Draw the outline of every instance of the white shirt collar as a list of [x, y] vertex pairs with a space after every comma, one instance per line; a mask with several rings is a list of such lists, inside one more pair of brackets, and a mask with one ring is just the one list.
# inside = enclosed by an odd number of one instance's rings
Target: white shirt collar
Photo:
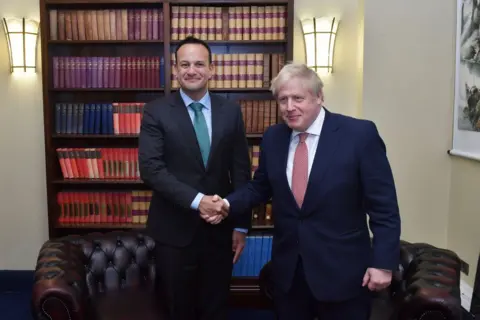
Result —
[[[207, 91], [203, 97], [198, 101], [197, 102], [201, 103], [202, 103], [205, 108], [206, 109], [210, 109], [210, 104], [211, 106], [210, 100], [211, 102], [210, 97], [208, 89]], [[186, 106], [189, 106], [192, 102], [196, 102], [192, 99], [181, 89], [180, 90], [180, 94]]]

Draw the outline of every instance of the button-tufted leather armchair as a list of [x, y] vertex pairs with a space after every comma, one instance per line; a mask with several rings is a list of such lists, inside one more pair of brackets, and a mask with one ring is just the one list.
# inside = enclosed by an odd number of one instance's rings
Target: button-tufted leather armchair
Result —
[[[454, 252], [423, 243], [412, 243], [401, 241], [399, 270], [394, 273], [391, 286], [387, 290], [375, 294], [372, 310], [371, 320], [462, 320], [462, 315], [460, 292], [460, 276], [461, 262], [459, 258]], [[272, 295], [273, 289], [271, 262], [268, 262], [262, 269], [259, 277], [260, 289], [263, 295], [273, 303]]]
[[32, 294], [32, 311], [34, 319], [43, 320], [84, 320], [128, 320], [132, 319], [153, 320], [166, 319], [160, 304], [161, 299], [157, 297], [154, 288], [156, 277], [154, 255], [154, 240], [140, 233], [118, 231], [104, 234], [100, 233], [94, 233], [84, 236], [71, 236], [47, 241], [40, 249], [35, 272], [35, 281]]

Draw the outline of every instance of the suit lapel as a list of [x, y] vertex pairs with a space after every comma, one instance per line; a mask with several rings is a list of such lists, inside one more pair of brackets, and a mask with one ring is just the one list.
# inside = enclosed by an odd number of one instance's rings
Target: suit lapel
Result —
[[338, 124], [336, 120], [337, 118], [325, 109], [325, 118], [316, 151], [310, 174], [304, 201], [304, 205], [302, 206], [302, 210], [308, 209], [308, 205], [318, 197], [321, 182], [324, 177], [327, 170], [337, 148], [340, 136]]
[[282, 155], [280, 159], [281, 161], [282, 179], [280, 185], [285, 187], [285, 194], [289, 194], [289, 197], [293, 204], [298, 207], [295, 199], [289, 184], [287, 175], [286, 171], [289, 151], [291, 139], [292, 130], [284, 123], [283, 128], [280, 134], [281, 135], [278, 140], [278, 144], [277, 145], [279, 149], [278, 154]]
[[209, 158], [207, 164], [207, 169], [212, 160], [212, 156], [213, 157], [221, 139], [223, 133], [224, 127], [223, 128], [224, 122], [223, 120], [224, 116], [223, 114], [224, 110], [221, 99], [220, 101], [217, 96], [210, 94], [211, 102], [211, 116], [212, 134], [211, 145], [209, 154]]
[[183, 135], [183, 139], [177, 139], [183, 143], [187, 149], [188, 148], [196, 162], [200, 167], [204, 169], [204, 167], [199, 145], [197, 139], [195, 131], [190, 117], [184, 102], [181, 97], [179, 92], [175, 92], [177, 93], [173, 94], [170, 102], [172, 109], [174, 120], [178, 125], [179, 130], [179, 134]]

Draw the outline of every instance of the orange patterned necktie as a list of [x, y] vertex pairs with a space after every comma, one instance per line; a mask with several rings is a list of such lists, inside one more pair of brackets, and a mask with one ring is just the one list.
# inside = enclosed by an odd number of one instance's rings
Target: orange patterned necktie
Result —
[[308, 181], [308, 148], [305, 141], [309, 133], [299, 133], [299, 142], [296, 149], [294, 157], [293, 165], [292, 180], [292, 191], [295, 198], [300, 209], [303, 203]]

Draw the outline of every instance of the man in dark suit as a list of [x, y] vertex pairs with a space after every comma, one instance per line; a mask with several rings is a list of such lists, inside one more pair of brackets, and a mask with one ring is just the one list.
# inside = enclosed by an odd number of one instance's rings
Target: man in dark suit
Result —
[[[371, 290], [382, 290], [390, 284], [393, 270], [397, 269], [399, 261], [400, 219], [395, 186], [384, 143], [373, 122], [332, 113], [323, 107], [323, 83], [315, 72], [301, 64], [287, 64], [272, 82], [272, 92], [278, 103], [284, 123], [270, 127], [263, 136], [258, 168], [252, 181], [242, 189], [226, 197], [224, 203], [225, 209], [229, 208], [228, 217], [242, 215], [247, 209], [272, 198], [272, 209], [274, 223], [272, 257], [275, 304], [279, 319], [312, 320], [315, 316], [322, 320], [369, 320]], [[367, 221], [367, 213], [373, 238], [371, 243]], [[212, 217], [207, 219], [215, 223], [219, 220]]]
[[193, 37], [188, 37], [179, 44], [176, 50], [176, 64], [173, 68], [181, 87], [178, 92], [145, 105], [139, 140], [139, 162], [141, 177], [153, 191], [146, 230], [156, 241], [156, 264], [158, 268], [159, 288], [172, 320], [227, 320], [227, 303], [233, 264], [239, 257], [245, 244], [246, 233], [250, 227], [251, 219], [247, 214], [232, 218], [228, 218], [217, 224], [207, 223], [201, 216], [211, 216], [220, 204], [212, 201], [212, 194], [225, 196], [250, 181], [251, 171], [249, 155], [240, 105], [208, 92], [208, 82], [214, 71], [210, 49], [206, 43]]

